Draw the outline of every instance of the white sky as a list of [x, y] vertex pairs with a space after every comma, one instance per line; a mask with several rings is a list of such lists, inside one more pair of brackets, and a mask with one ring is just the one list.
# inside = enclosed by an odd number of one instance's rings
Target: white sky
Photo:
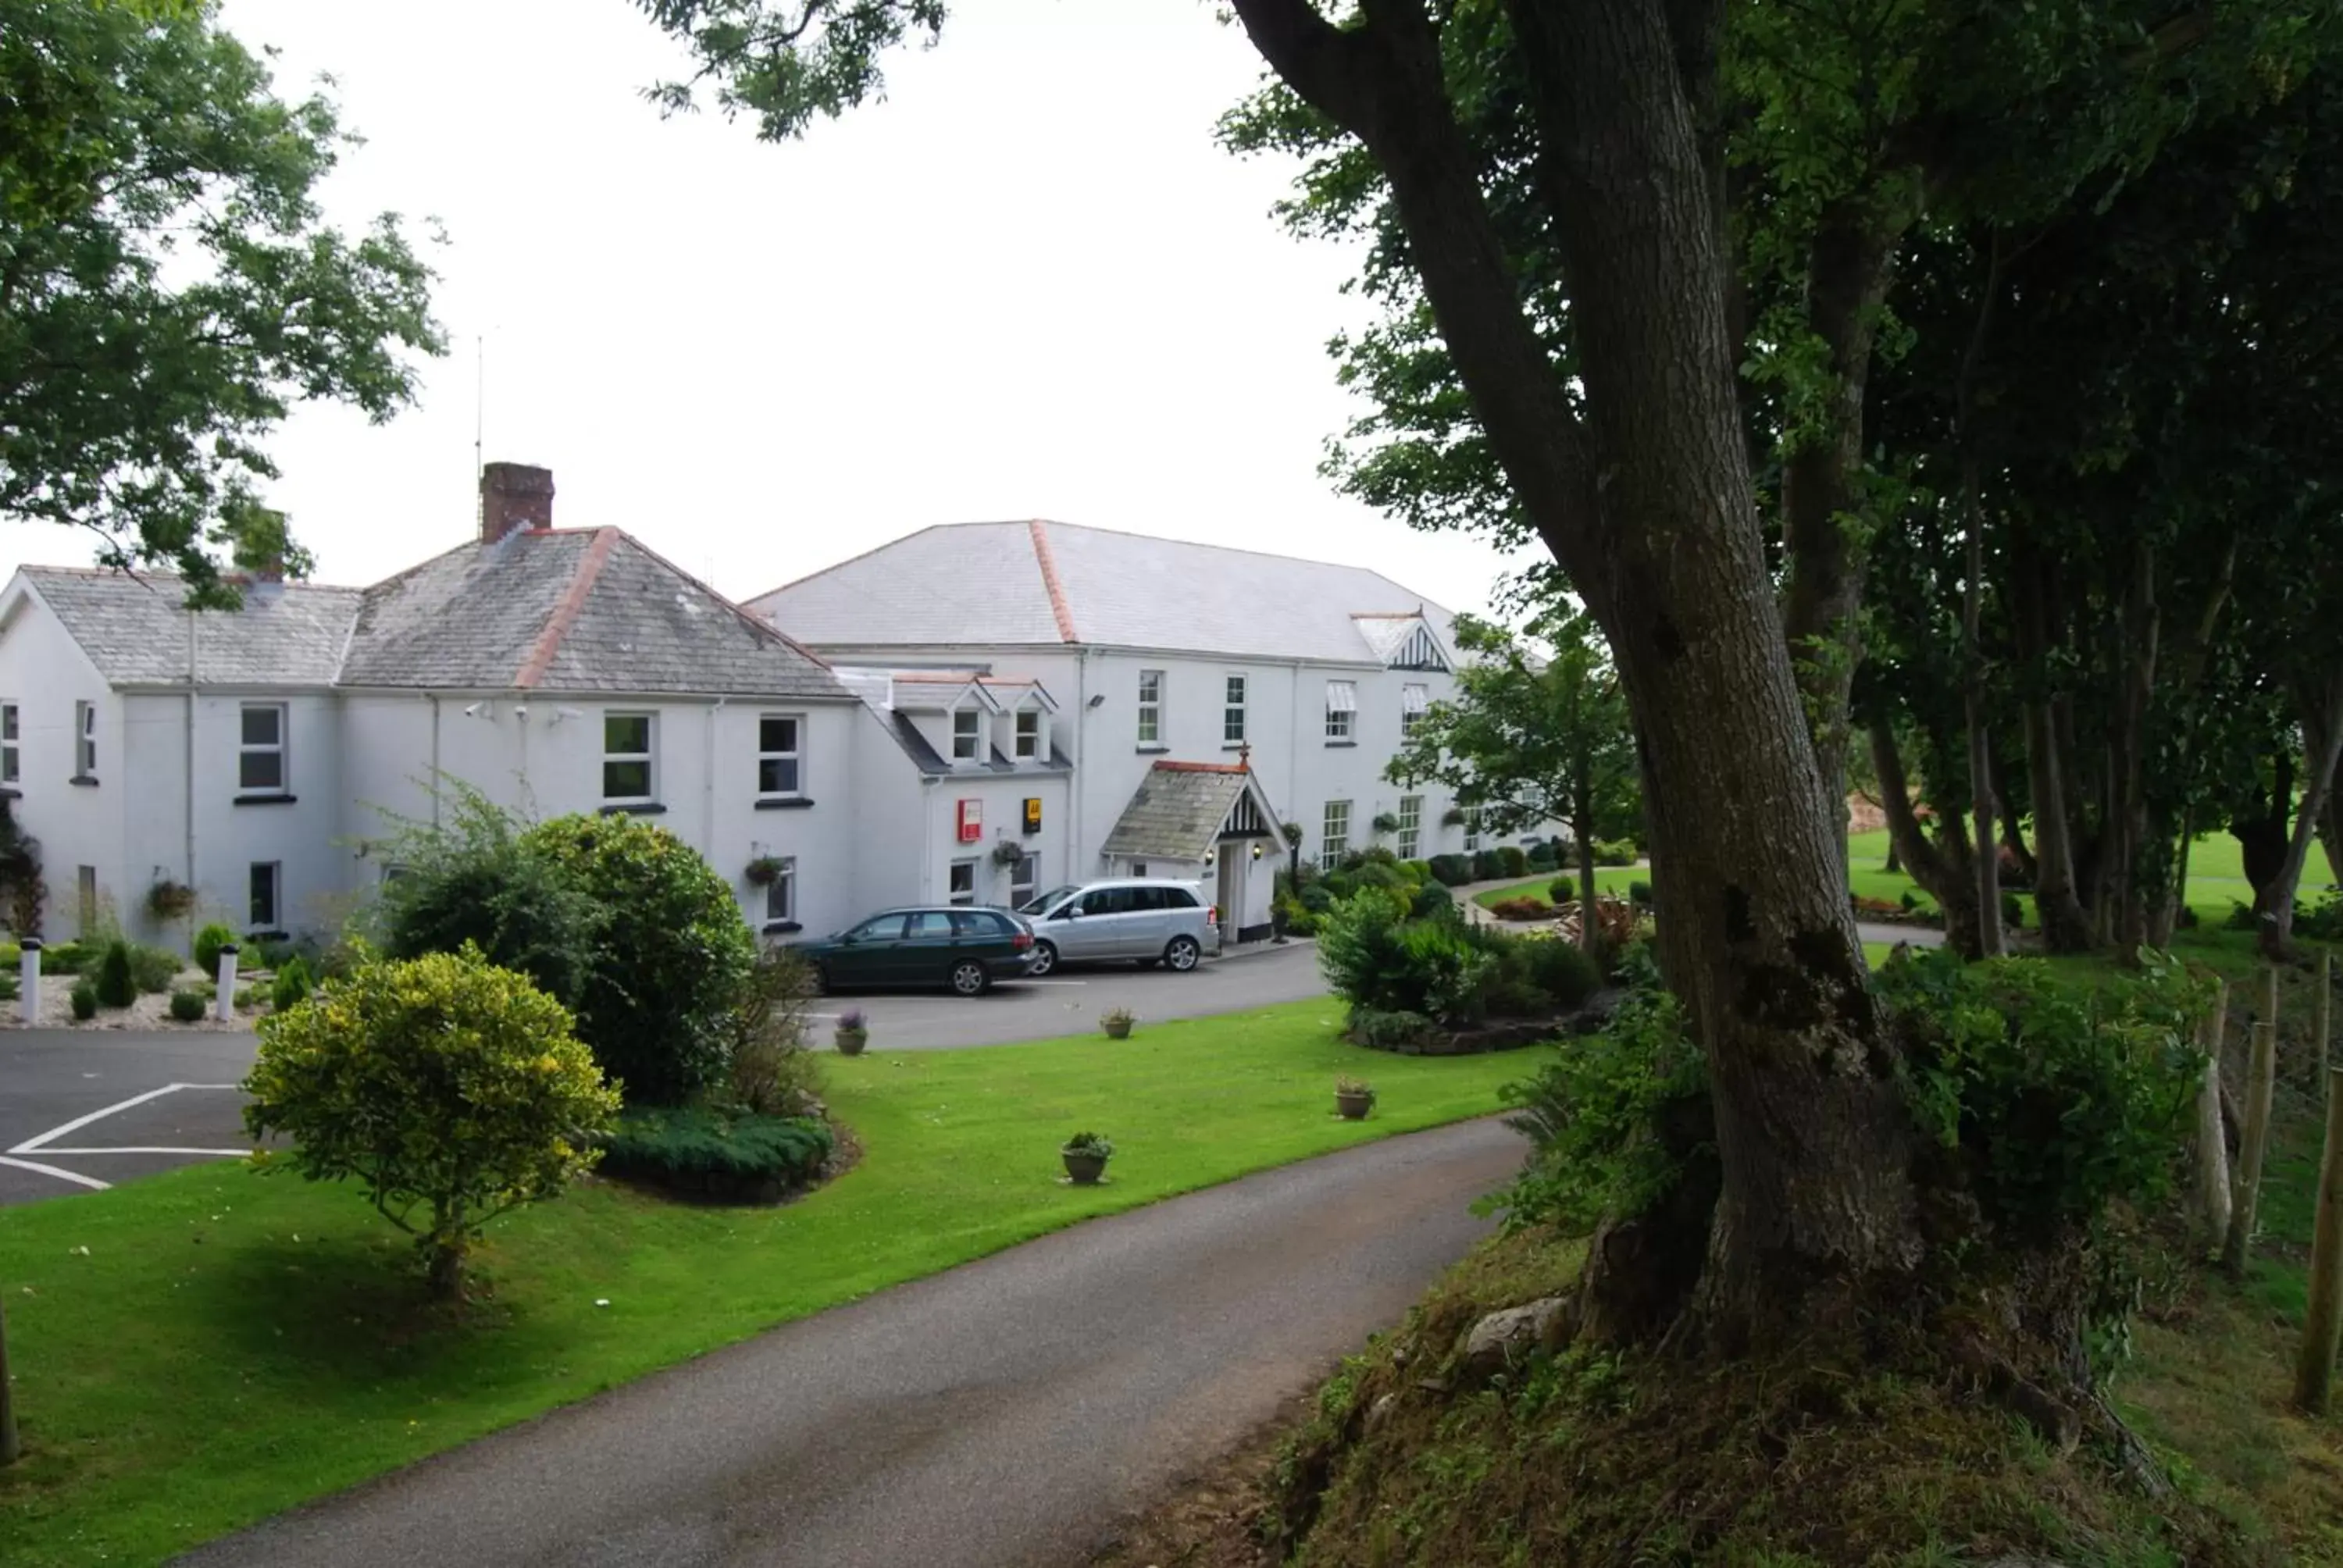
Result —
[[[284, 475], [270, 495], [319, 558], [320, 580], [368, 583], [463, 539], [473, 527], [476, 338], [486, 337], [485, 456], [550, 466], [561, 525], [617, 524], [741, 598], [932, 522], [1039, 517], [1367, 565], [1453, 608], [1479, 608], [1504, 562], [1478, 539], [1419, 534], [1334, 494], [1315, 466], [1348, 411], [1322, 344], [1362, 309], [1338, 291], [1352, 267], [1339, 250], [1291, 238], [1268, 215], [1291, 171], [1217, 149], [1213, 121], [1258, 81], [1259, 60], [1205, 0], [960, 0], [937, 50], [890, 59], [888, 99], [780, 146], [711, 113], [664, 123], [639, 90], [678, 71], [681, 56], [628, 0], [409, 0], [395, 7], [299, 0], [227, 0], [223, 22], [250, 46], [277, 45], [282, 95], [330, 73], [347, 124], [365, 135], [326, 193], [330, 216], [353, 228], [385, 208], [445, 224], [436, 301], [452, 351], [428, 367], [420, 405], [381, 428], [342, 408], [301, 409], [270, 446]], [[86, 547], [65, 531], [17, 524], [0, 531], [6, 560], [83, 561]]]

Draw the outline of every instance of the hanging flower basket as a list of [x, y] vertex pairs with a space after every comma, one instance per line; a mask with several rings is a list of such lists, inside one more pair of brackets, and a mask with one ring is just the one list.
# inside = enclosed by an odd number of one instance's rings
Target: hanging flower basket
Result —
[[1005, 839], [998, 841], [990, 858], [996, 865], [1006, 868], [1013, 868], [1024, 859], [1024, 851], [1021, 845], [1014, 839]]
[[746, 882], [754, 887], [768, 887], [779, 879], [783, 869], [782, 858], [771, 856], [759, 856], [749, 862], [744, 872]]
[[1400, 819], [1394, 814], [1386, 812], [1376, 815], [1373, 819], [1371, 825], [1373, 832], [1378, 835], [1385, 835], [1395, 833], [1400, 828]]
[[151, 916], [158, 921], [167, 921], [184, 917], [193, 910], [196, 900], [195, 890], [187, 885], [166, 879], [153, 884], [146, 897], [147, 909]]

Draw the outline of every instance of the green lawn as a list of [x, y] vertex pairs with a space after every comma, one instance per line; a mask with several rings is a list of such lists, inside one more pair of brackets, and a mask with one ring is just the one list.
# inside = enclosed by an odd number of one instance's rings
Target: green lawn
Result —
[[[1433, 1060], [1366, 1052], [1337, 1038], [1338, 1003], [1326, 999], [1212, 1020], [1148, 1025], [1119, 1045], [1097, 1037], [973, 1050], [825, 1059], [830, 1105], [864, 1142], [860, 1166], [801, 1202], [770, 1211], [667, 1205], [603, 1181], [497, 1223], [477, 1271], [493, 1294], [459, 1326], [423, 1309], [400, 1238], [351, 1191], [219, 1164], [8, 1211], [0, 1225], [0, 1272], [27, 1458], [0, 1478], [0, 1563], [148, 1563], [261, 1517], [771, 1326], [965, 1261], [1062, 1226], [1353, 1143], [1496, 1111], [1498, 1087], [1532, 1070], [1537, 1052]], [[1061, 1184], [1057, 1144], [1082, 1129], [1108, 1133], [1118, 1145], [1106, 1186], [1083, 1191]], [[1332, 1079], [1344, 1071], [1370, 1078], [1382, 1096], [1373, 1120], [1351, 1124], [1331, 1115]]]
[[[2233, 836], [2222, 831], [2199, 837], [2191, 848], [2185, 900], [2205, 924], [2217, 926], [2227, 919], [2234, 905], [2252, 903], [2252, 889], [2242, 869], [2240, 847]], [[1917, 897], [1923, 908], [1934, 909], [1934, 902], [1904, 874], [1882, 871], [1888, 854], [1888, 834], [1884, 829], [1849, 837], [1850, 888], [1856, 894], [1896, 901], [1908, 890]], [[2323, 849], [2314, 842], [2305, 868], [2298, 896], [2305, 904], [2317, 902], [2335, 879]]]
[[[1488, 889], [1474, 895], [1474, 901], [1484, 908], [1493, 908], [1496, 903], [1511, 899], [1529, 899], [1551, 907], [1550, 887], [1559, 876], [1569, 875], [1575, 883], [1575, 870], [1544, 874]], [[1631, 882], [1650, 879], [1649, 868], [1598, 868], [1594, 878], [1598, 892], [1624, 899], [1628, 896]]]

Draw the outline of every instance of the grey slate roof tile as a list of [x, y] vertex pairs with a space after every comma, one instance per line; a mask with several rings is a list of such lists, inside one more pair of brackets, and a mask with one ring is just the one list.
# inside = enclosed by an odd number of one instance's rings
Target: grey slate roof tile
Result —
[[1452, 613], [1378, 573], [1357, 568], [1052, 522], [949, 524], [926, 529], [758, 598], [749, 606], [815, 647], [1016, 646], [1062, 645], [1068, 640], [1049, 588], [1053, 576], [1074, 638], [1087, 643], [1254, 657], [1365, 663], [1379, 661], [1395, 643], [1379, 625], [1372, 636], [1358, 617], [1412, 617], [1420, 608], [1443, 643], [1449, 640]]
[[185, 584], [175, 575], [130, 576], [118, 571], [26, 566], [22, 573], [111, 685], [181, 684], [188, 679], [191, 628], [196, 681], [209, 685], [324, 688], [333, 683], [359, 596], [357, 589], [301, 583], [251, 586], [241, 610], [190, 612], [184, 608]]
[[1101, 847], [1105, 855], [1201, 861], [1247, 786], [1250, 775], [1232, 766], [1158, 761], [1151, 766]]

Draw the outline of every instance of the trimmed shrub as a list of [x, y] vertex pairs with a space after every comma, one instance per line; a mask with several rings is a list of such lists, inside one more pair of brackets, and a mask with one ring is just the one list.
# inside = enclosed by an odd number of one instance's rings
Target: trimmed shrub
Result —
[[17, 999], [20, 993], [20, 977], [16, 971], [0, 969], [0, 1000], [13, 1000]]
[[1639, 910], [1648, 910], [1654, 906], [1654, 889], [1648, 880], [1635, 879], [1630, 881], [1628, 890], [1630, 903]]
[[721, 1112], [703, 1108], [643, 1108], [625, 1111], [604, 1141], [603, 1170], [606, 1173], [646, 1179], [686, 1190], [718, 1194], [769, 1195], [773, 1190], [802, 1185], [816, 1176], [831, 1153], [834, 1140], [827, 1125], [810, 1120]]
[[1416, 919], [1431, 919], [1444, 916], [1455, 908], [1453, 898], [1447, 887], [1436, 881], [1426, 881], [1416, 889], [1413, 900], [1411, 913]]
[[1508, 878], [1520, 878], [1525, 876], [1528, 870], [1527, 856], [1518, 846], [1500, 846], [1497, 852], [1499, 857], [1502, 875]]
[[1594, 845], [1595, 864], [1604, 867], [1632, 867], [1641, 858], [1634, 845], [1625, 840], [1607, 841], [1597, 839]]
[[1551, 905], [1532, 897], [1515, 897], [1500, 900], [1489, 906], [1490, 911], [1501, 920], [1511, 921], [1534, 921], [1552, 918], [1554, 911]]
[[684, 1104], [722, 1082], [729, 1062], [728, 1020], [732, 1002], [756, 963], [756, 946], [729, 884], [688, 845], [657, 826], [629, 818], [574, 815], [531, 827], [518, 841], [521, 849], [558, 869], [610, 922], [594, 946], [578, 1012], [578, 1030], [632, 1104]]
[[270, 988], [271, 1005], [278, 1012], [286, 1011], [308, 998], [315, 988], [307, 964], [299, 955], [294, 955], [276, 970]]
[[1365, 1008], [1353, 1008], [1349, 1021], [1351, 1038], [1360, 1045], [1381, 1050], [1394, 1050], [1406, 1045], [1421, 1043], [1435, 1031], [1433, 1020], [1420, 1014], [1407, 1011], [1387, 1011]]
[[458, 1295], [465, 1256], [488, 1220], [518, 1204], [557, 1196], [598, 1156], [593, 1145], [619, 1106], [560, 1004], [518, 973], [489, 965], [476, 949], [414, 960], [363, 961], [330, 990], [260, 1023], [258, 1060], [243, 1087], [252, 1097], [244, 1123], [255, 1140], [289, 1134], [293, 1146], [255, 1157], [262, 1171], [291, 1170], [312, 1181], [356, 1178], [386, 1218], [415, 1236], [437, 1294]]
[[1556, 904], [1569, 903], [1576, 899], [1575, 879], [1568, 875], [1557, 878], [1549, 887], [1548, 897]]
[[1406, 883], [1412, 887], [1421, 886], [1433, 879], [1428, 860], [1419, 859], [1401, 861], [1398, 868]]
[[201, 1020], [206, 1010], [206, 1000], [199, 992], [189, 990], [179, 990], [172, 993], [169, 1004], [169, 1014], [175, 1020], [184, 1023], [192, 1023]]
[[88, 978], [79, 980], [72, 988], [69, 995], [72, 1015], [76, 1021], [89, 1021], [95, 1019], [98, 1009], [98, 995], [94, 984]]
[[196, 936], [193, 946], [195, 965], [216, 982], [218, 975], [221, 949], [236, 941], [235, 932], [227, 926], [217, 921], [204, 925]]
[[1473, 879], [1479, 881], [1502, 879], [1505, 874], [1502, 857], [1495, 849], [1484, 849], [1475, 852], [1473, 858]]
[[1454, 888], [1473, 880], [1473, 862], [1469, 857], [1456, 854], [1443, 854], [1433, 857], [1427, 865], [1433, 878], [1444, 886]]
[[1584, 1004], [1601, 987], [1603, 977], [1599, 964], [1576, 944], [1558, 938], [1532, 939], [1518, 942], [1524, 954], [1530, 980], [1543, 995], [1562, 1009], [1574, 1009]]
[[128, 944], [120, 939], [107, 945], [98, 963], [95, 979], [95, 993], [100, 1004], [110, 1009], [126, 1009], [136, 1002], [139, 994]]
[[142, 994], [161, 994], [172, 990], [183, 968], [182, 962], [176, 954], [164, 949], [141, 944], [131, 946], [129, 956], [136, 988]]
[[79, 976], [89, 962], [93, 954], [79, 942], [68, 940], [42, 948], [40, 958], [40, 970], [43, 975]]
[[1559, 859], [1556, 840], [1549, 839], [1538, 840], [1530, 846], [1526, 854], [1527, 867], [1534, 873], [1558, 869]]

